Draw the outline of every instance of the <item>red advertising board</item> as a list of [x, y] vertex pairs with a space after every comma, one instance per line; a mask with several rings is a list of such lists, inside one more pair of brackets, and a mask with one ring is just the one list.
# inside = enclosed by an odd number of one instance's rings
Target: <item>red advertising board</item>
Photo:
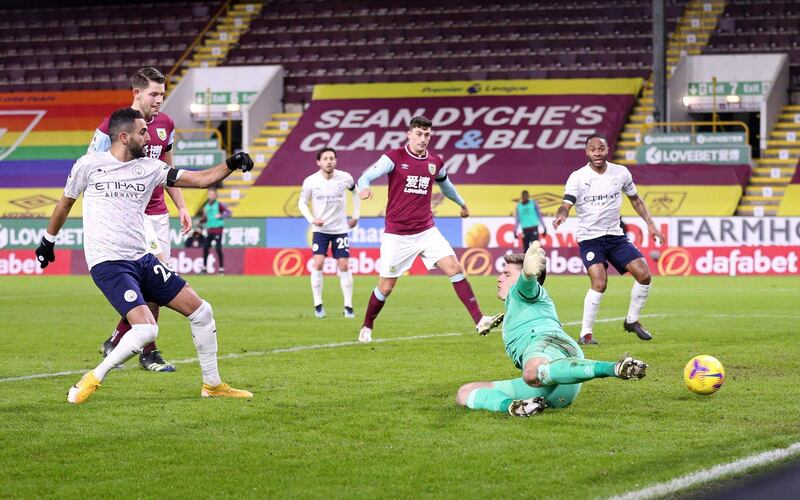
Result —
[[726, 275], [731, 276], [754, 275], [798, 275], [798, 259], [800, 255], [800, 247], [784, 246], [768, 246], [764, 247], [673, 247], [661, 251], [656, 262], [651, 259], [651, 270], [660, 275], [674, 275], [678, 276], [697, 275]]
[[73, 274], [71, 267], [72, 258], [74, 252], [70, 250], [56, 251], [56, 261], [49, 264], [49, 266], [44, 270], [40, 268], [34, 250], [0, 250], [0, 276], [15, 275], [66, 275]]
[[[800, 246], [762, 246], [758, 247], [671, 247], [643, 252], [653, 274], [668, 276], [715, 275], [737, 276], [750, 275], [789, 276], [799, 274]], [[312, 258], [311, 250], [306, 248], [245, 248], [225, 250], [225, 271], [230, 274], [285, 276], [306, 276], [310, 274]], [[82, 250], [56, 250], [56, 260], [44, 270], [40, 269], [33, 250], [0, 250], [0, 275], [47, 275], [88, 274]], [[513, 250], [506, 248], [455, 248], [456, 255], [468, 275], [496, 275], [504, 266], [503, 256]], [[546, 247], [548, 273], [554, 275], [582, 275], [585, 270], [577, 247]], [[380, 248], [351, 249], [350, 268], [355, 275], [377, 275], [380, 261]], [[174, 253], [171, 263], [174, 270], [182, 274], [196, 274], [202, 270], [202, 249], [181, 249]], [[424, 275], [430, 273], [418, 258], [409, 271], [409, 275]], [[337, 271], [336, 260], [327, 257], [324, 267], [325, 274], [335, 275]], [[209, 264], [210, 273], [217, 272], [215, 257], [212, 252]], [[613, 267], [609, 267], [609, 274], [616, 274]], [[430, 274], [441, 274], [437, 269]]]

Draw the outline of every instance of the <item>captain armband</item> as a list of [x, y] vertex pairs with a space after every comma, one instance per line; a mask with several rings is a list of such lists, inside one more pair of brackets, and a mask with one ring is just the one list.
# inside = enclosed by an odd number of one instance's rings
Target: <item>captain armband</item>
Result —
[[173, 187], [175, 183], [180, 177], [184, 172], [182, 169], [178, 169], [170, 168], [167, 175], [167, 180], [166, 185], [169, 187]]
[[577, 198], [573, 195], [565, 194], [563, 200], [573, 205], [575, 205]]

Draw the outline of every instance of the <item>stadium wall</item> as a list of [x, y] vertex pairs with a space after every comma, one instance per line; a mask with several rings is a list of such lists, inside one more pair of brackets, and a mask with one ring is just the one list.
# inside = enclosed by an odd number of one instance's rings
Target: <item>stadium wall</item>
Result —
[[[752, 217], [657, 217], [655, 221], [667, 238], [666, 244], [657, 247], [647, 236], [647, 229], [639, 217], [625, 220], [629, 239], [642, 250], [656, 275], [797, 275], [800, 252], [800, 217], [762, 218]], [[309, 228], [304, 219], [260, 218], [256, 219], [230, 219], [225, 236], [226, 274], [267, 275], [304, 275], [309, 273], [311, 257]], [[82, 251], [83, 233], [80, 221], [70, 219], [58, 236], [56, 262], [43, 271], [38, 267], [33, 250], [46, 227], [45, 219], [0, 219], [0, 275], [84, 274], [88, 272]], [[468, 273], [474, 275], [489, 275], [498, 272], [504, 253], [521, 251], [520, 242], [515, 238], [513, 217], [477, 217], [468, 219], [454, 218], [438, 218], [437, 225], [453, 247]], [[581, 274], [585, 272], [578, 250], [575, 235], [576, 219], [571, 217], [557, 232], [550, 231], [542, 239], [548, 254], [548, 271], [553, 274]], [[351, 234], [351, 268], [355, 274], [376, 274], [383, 223], [382, 218], [364, 218]], [[202, 248], [184, 248], [178, 225], [172, 225], [172, 268], [183, 274], [199, 273], [202, 268]], [[335, 259], [328, 258], [325, 265], [325, 273], [336, 274]], [[418, 260], [409, 272], [413, 275], [428, 273]], [[215, 256], [211, 253], [210, 270], [215, 273]], [[550, 225], [551, 217], [545, 217], [545, 224]]]

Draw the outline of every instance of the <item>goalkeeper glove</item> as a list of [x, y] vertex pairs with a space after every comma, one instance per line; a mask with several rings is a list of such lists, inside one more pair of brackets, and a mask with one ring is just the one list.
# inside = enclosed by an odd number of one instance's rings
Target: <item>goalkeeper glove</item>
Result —
[[43, 236], [40, 243], [38, 247], [35, 251], [35, 253], [42, 269], [46, 268], [49, 264], [55, 260], [55, 256], [54, 251], [55, 243], [48, 240]]
[[226, 159], [226, 163], [227, 167], [231, 170], [242, 170], [243, 172], [247, 172], [253, 169], [254, 163], [250, 156], [245, 152], [240, 152], [231, 156]]
[[539, 241], [534, 241], [526, 252], [523, 264], [523, 272], [528, 279], [535, 277], [539, 277], [545, 270], [546, 266], [546, 257]]

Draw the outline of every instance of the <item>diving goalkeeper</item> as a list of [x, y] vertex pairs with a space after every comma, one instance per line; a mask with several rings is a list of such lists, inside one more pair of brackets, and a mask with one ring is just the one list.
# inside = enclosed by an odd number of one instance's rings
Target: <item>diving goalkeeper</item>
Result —
[[627, 355], [617, 362], [586, 360], [580, 346], [563, 331], [553, 302], [542, 285], [545, 279], [545, 254], [536, 240], [525, 254], [511, 254], [504, 257], [506, 265], [497, 280], [498, 298], [505, 302], [505, 314], [503, 326], [503, 339], [507, 353], [517, 368], [522, 369], [522, 376], [515, 379], [491, 382], [483, 381], [469, 383], [460, 387], [456, 395], [457, 404], [472, 409], [483, 409], [496, 412], [506, 412], [513, 416], [530, 416], [543, 411], [546, 407], [561, 408], [569, 406], [576, 398], [583, 382], [597, 378], [614, 377], [622, 379], [639, 379], [644, 377], [648, 365]]

